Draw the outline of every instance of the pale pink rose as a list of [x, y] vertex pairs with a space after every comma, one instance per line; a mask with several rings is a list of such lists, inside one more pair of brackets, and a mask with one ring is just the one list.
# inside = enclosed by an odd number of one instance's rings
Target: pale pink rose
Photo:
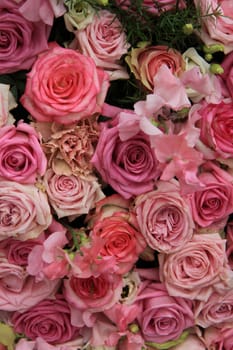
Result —
[[228, 90], [229, 95], [230, 93], [231, 98], [233, 98], [233, 52], [230, 52], [229, 54], [225, 56], [221, 65], [224, 70], [223, 74], [221, 74], [221, 77], [224, 83], [225, 83]]
[[125, 54], [130, 46], [127, 42], [126, 34], [124, 33], [122, 25], [114, 13], [106, 10], [101, 10], [96, 13], [91, 22], [82, 30], [75, 31], [75, 38], [68, 47], [79, 50], [83, 54], [92, 58], [95, 62], [97, 67], [104, 69], [109, 75], [110, 80], [123, 79], [127, 79], [130, 77], [120, 61], [121, 57]]
[[192, 327], [194, 324], [194, 316], [192, 310], [192, 302], [183, 298], [170, 296], [164, 285], [160, 283], [146, 281], [141, 285], [141, 289], [136, 299], [136, 303], [141, 307], [137, 317], [141, 331], [145, 341], [149, 342], [162, 343], [179, 338], [179, 337], [185, 329]]
[[[35, 128], [39, 128], [42, 132], [43, 135], [46, 139], [43, 148], [48, 158], [49, 167], [51, 167], [56, 172], [60, 173], [64, 168], [61, 162], [63, 159], [70, 169], [63, 171], [66, 175], [79, 175], [83, 176], [87, 179], [92, 178], [93, 166], [91, 163], [91, 159], [94, 153], [96, 145], [98, 141], [99, 133], [99, 126], [95, 117], [93, 118], [87, 118], [81, 120], [74, 125], [65, 127], [53, 124], [50, 131], [48, 125], [42, 129], [38, 123], [35, 123]], [[44, 135], [47, 131], [49, 135], [46, 138]]]
[[2, 0], [0, 7], [1, 34], [0, 47], [0, 74], [10, 73], [25, 69], [30, 69], [38, 54], [47, 49], [48, 45], [47, 41], [50, 33], [50, 27], [42, 22], [33, 23], [24, 18], [21, 14], [19, 10], [20, 5], [10, 0]]
[[230, 324], [228, 327], [224, 327], [219, 329], [214, 327], [210, 327], [205, 330], [204, 335], [204, 339], [207, 349], [214, 350], [232, 350], [233, 340], [233, 329]]
[[170, 254], [159, 254], [160, 276], [161, 279], [164, 283], [170, 295], [185, 297], [194, 300], [201, 300], [206, 302], [213, 292], [225, 293], [232, 287], [233, 279], [233, 272], [229, 269], [225, 248], [225, 241], [221, 238], [219, 234], [196, 234], [180, 251]]
[[[101, 131], [99, 140], [93, 157], [92, 162], [104, 181], [110, 185], [113, 189], [126, 199], [153, 189], [154, 182], [159, 176], [161, 171], [153, 150], [151, 147], [149, 136], [139, 130], [127, 135], [127, 139], [122, 139], [120, 133], [121, 123], [133, 114], [121, 112], [110, 125], [105, 123], [104, 124]], [[122, 120], [118, 121], [118, 117], [122, 117]], [[135, 117], [135, 124], [139, 123]]]
[[9, 263], [6, 258], [0, 258], [0, 309], [8, 311], [17, 311], [21, 312], [28, 309], [39, 302], [45, 298], [52, 297], [59, 287], [61, 281], [50, 281], [46, 279], [37, 283], [34, 277], [29, 276], [23, 267]]
[[140, 254], [146, 247], [146, 243], [140, 231], [138, 230], [135, 218], [133, 213], [125, 213], [121, 211], [114, 213], [110, 216], [106, 217], [101, 220], [95, 222], [91, 232], [91, 237], [99, 237], [103, 239], [104, 245], [100, 252], [100, 256], [112, 256], [116, 258], [116, 265], [119, 267], [116, 273], [120, 274], [124, 274], [130, 271], [138, 259]]
[[41, 301], [32, 307], [25, 311], [21, 313], [17, 312], [13, 313], [11, 320], [12, 324], [16, 333], [22, 333], [28, 338], [34, 340], [39, 337], [51, 344], [56, 344], [63, 343], [69, 341], [73, 339], [79, 335], [79, 329], [71, 324], [71, 314], [70, 307], [64, 298], [61, 294], [57, 294], [55, 299], [45, 299]]
[[83, 340], [82, 338], [78, 338], [72, 341], [67, 342], [63, 344], [53, 345], [50, 344], [40, 337], [37, 337], [34, 341], [23, 338], [20, 339], [15, 346], [15, 350], [83, 350]]
[[48, 25], [52, 26], [53, 24], [54, 17], [59, 17], [63, 15], [65, 13], [66, 9], [64, 5], [62, 0], [41, 0], [37, 2], [33, 0], [24, 0], [20, 2], [20, 6], [19, 10], [22, 15], [29, 21], [34, 22], [39, 22], [39, 21], [43, 22]]
[[233, 180], [232, 176], [223, 170], [214, 163], [210, 161], [203, 164], [202, 170], [198, 176], [199, 180], [206, 186], [204, 188], [196, 191], [188, 196], [192, 210], [193, 219], [197, 226], [204, 228], [212, 226], [218, 228], [224, 228], [229, 215], [233, 212], [233, 186], [232, 184]]
[[81, 54], [74, 50], [58, 46], [56, 43], [51, 43], [48, 51], [43, 52], [38, 58], [27, 77], [27, 79], [25, 91], [21, 98], [21, 102], [31, 115], [38, 121], [50, 122], [53, 121], [62, 124], [71, 124], [96, 113], [100, 113], [105, 99], [109, 84], [108, 75], [101, 69], [97, 67], [92, 59]]
[[224, 47], [224, 52], [228, 53], [233, 50], [233, 40], [232, 36], [233, 32], [233, 5], [231, 1], [227, 0], [194, 0], [194, 3], [202, 15], [201, 20], [202, 26], [201, 30], [197, 31], [196, 33], [206, 45], [210, 45], [218, 43], [222, 44]]
[[87, 180], [84, 178], [73, 175], [64, 175], [56, 174], [52, 169], [48, 169], [45, 174], [43, 181], [48, 196], [49, 202], [59, 218], [66, 217], [71, 221], [72, 221], [82, 214], [87, 214], [90, 209], [94, 208], [96, 202], [103, 198], [105, 196], [101, 190], [100, 185], [97, 181], [97, 179]]
[[231, 135], [231, 131], [233, 123], [233, 102], [231, 101], [225, 102], [223, 101], [218, 104], [204, 104], [197, 112], [200, 117], [198, 124], [201, 132], [200, 139], [205, 145], [213, 150], [215, 154], [215, 158], [219, 157], [226, 158], [233, 158], [233, 144]]
[[180, 194], [180, 189], [178, 183], [174, 182], [167, 182], [157, 181], [156, 185], [157, 189], [155, 190], [139, 196], [135, 198], [135, 208], [137, 220], [141, 231], [146, 240], [148, 245], [153, 249], [168, 254], [180, 250], [192, 238], [194, 225], [190, 208], [188, 204]]
[[46, 157], [43, 152], [40, 144], [39, 137], [34, 128], [23, 122], [19, 122], [17, 126], [11, 125], [2, 127], [0, 130], [0, 176], [1, 176], [7, 179], [21, 183], [35, 183], [37, 176], [44, 175], [46, 169], [47, 163]]
[[113, 306], [120, 298], [122, 290], [122, 279], [119, 275], [105, 273], [97, 277], [91, 276], [88, 278], [80, 278], [73, 275], [68, 279], [64, 280], [64, 293], [65, 297], [72, 307], [76, 309], [77, 313], [79, 309], [82, 313], [83, 312], [87, 311], [87, 313], [93, 312], [97, 312], [106, 310]]
[[206, 350], [206, 348], [204, 344], [197, 336], [193, 334], [189, 334], [185, 340], [180, 344], [169, 349], [174, 350]]
[[194, 303], [194, 307], [195, 323], [200, 326], [204, 328], [211, 327], [209, 326], [223, 327], [225, 324], [233, 322], [233, 291], [229, 290], [223, 294], [216, 293], [212, 293], [207, 301], [197, 301]]
[[0, 240], [2, 240], [11, 237], [22, 240], [25, 240], [38, 237], [42, 231], [48, 228], [52, 220], [52, 217], [49, 206], [47, 196], [34, 185], [23, 185], [16, 182], [0, 180], [0, 214], [1, 218], [0, 227]]
[[[175, 0], [156, 0], [156, 2], [153, 0], [143, 0], [142, 3], [143, 9], [154, 15], [159, 15], [167, 11], [175, 9], [177, 5], [177, 1]], [[137, 11], [137, 7], [133, 4], [133, 1], [127, 0], [116, 0], [117, 5], [121, 7], [123, 9], [127, 11]], [[183, 9], [186, 5], [184, 0], [178, 1], [178, 5], [179, 9]]]
[[154, 79], [159, 69], [162, 65], [166, 65], [169, 69], [173, 75], [178, 76], [185, 70], [185, 63], [182, 57], [181, 53], [174, 49], [170, 48], [166, 46], [148, 46], [140, 48], [133, 48], [125, 59], [135, 77], [144, 85], [144, 87], [150, 91], [156, 90], [157, 85], [155, 85]]
[[13, 124], [15, 120], [14, 118], [9, 112], [16, 107], [17, 107], [17, 104], [10, 90], [10, 85], [0, 83], [0, 127], [5, 126], [3, 125]]

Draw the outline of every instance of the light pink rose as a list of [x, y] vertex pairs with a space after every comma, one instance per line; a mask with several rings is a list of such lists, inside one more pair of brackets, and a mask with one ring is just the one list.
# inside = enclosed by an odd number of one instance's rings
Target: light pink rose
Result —
[[200, 118], [198, 125], [200, 128], [200, 138], [203, 143], [214, 151], [216, 157], [229, 158], [233, 158], [233, 144], [231, 135], [231, 131], [233, 123], [233, 102], [229, 101], [227, 103], [223, 101], [218, 104], [204, 104], [197, 112]]
[[198, 176], [199, 180], [206, 186], [204, 188], [196, 191], [188, 196], [192, 210], [193, 219], [196, 224], [201, 228], [205, 228], [213, 226], [215, 228], [224, 228], [229, 215], [233, 212], [233, 187], [232, 183], [233, 179], [231, 175], [226, 172], [219, 167], [213, 162], [209, 161], [203, 165], [202, 170]]
[[225, 249], [225, 241], [221, 238], [219, 234], [196, 234], [180, 251], [170, 254], [159, 254], [160, 278], [164, 283], [170, 295], [185, 297], [194, 300], [201, 300], [206, 302], [214, 291], [221, 293], [225, 293], [233, 286], [233, 274], [228, 265]]
[[1, 176], [7, 179], [21, 183], [35, 183], [36, 179], [38, 175], [44, 175], [46, 169], [47, 163], [46, 157], [43, 152], [40, 144], [39, 137], [34, 128], [23, 122], [19, 122], [17, 126], [12, 125], [3, 127], [0, 130], [0, 176]]
[[71, 324], [70, 308], [68, 304], [62, 295], [58, 294], [55, 299], [45, 299], [41, 301], [37, 304], [22, 313], [17, 312], [13, 313], [11, 320], [14, 328], [15, 332], [19, 333], [23, 333], [27, 338], [34, 340], [38, 337], [40, 337], [49, 343], [54, 344], [64, 343], [73, 339], [79, 335], [79, 329]]
[[97, 68], [93, 60], [71, 49], [61, 47], [54, 43], [51, 43], [48, 51], [43, 52], [38, 58], [27, 77], [27, 79], [25, 91], [21, 98], [21, 102], [31, 115], [38, 121], [50, 122], [54, 121], [60, 124], [71, 124], [76, 122], [83, 118], [88, 117], [96, 113], [100, 113], [105, 99], [109, 84], [108, 75], [101, 69]]
[[10, 85], [0, 83], [0, 127], [5, 126], [3, 125], [13, 124], [15, 120], [14, 118], [9, 112], [16, 107], [17, 107], [17, 104], [10, 90]]
[[147, 46], [140, 48], [133, 48], [130, 52], [128, 56], [126, 56], [126, 61], [135, 77], [150, 91], [156, 90], [156, 86], [154, 84], [154, 79], [159, 69], [162, 65], [166, 65], [168, 67], [172, 74], [177, 76], [185, 70], [185, 63], [182, 57], [181, 53], [174, 49], [170, 48], [166, 46]]
[[194, 316], [192, 310], [192, 301], [177, 297], [173, 297], [169, 295], [164, 285], [160, 283], [149, 282], [147, 281], [142, 284], [141, 289], [136, 299], [136, 303], [141, 307], [137, 317], [144, 339], [148, 342], [162, 343], [179, 338], [184, 330], [194, 325]]
[[63, 15], [65, 13], [66, 9], [64, 5], [62, 0], [41, 0], [37, 2], [33, 0], [24, 0], [20, 2], [20, 6], [19, 10], [22, 15], [29, 21], [33, 22], [37, 22], [41, 21], [48, 25], [52, 26], [53, 24], [54, 17], [59, 17]]
[[210, 45], [218, 43], [223, 44], [225, 53], [228, 53], [233, 50], [233, 40], [232, 36], [233, 32], [233, 6], [231, 1], [227, 0], [194, 0], [194, 3], [202, 15], [201, 20], [202, 26], [201, 30], [197, 31], [197, 35], [199, 35], [201, 39], [206, 45]]
[[11, 237], [22, 240], [25, 240], [38, 237], [42, 231], [48, 228], [52, 220], [50, 209], [46, 195], [35, 186], [33, 185], [23, 185], [16, 182], [0, 180], [0, 215], [1, 219], [0, 224], [0, 240], [2, 240]]
[[82, 350], [83, 340], [82, 338], [78, 338], [74, 340], [67, 342], [63, 344], [52, 345], [48, 343], [43, 339], [41, 337], [37, 337], [36, 340], [32, 341], [33, 340], [27, 340], [26, 338], [22, 338], [19, 340], [15, 346], [15, 350]]
[[135, 208], [137, 220], [141, 231], [146, 240], [148, 245], [153, 249], [168, 254], [180, 250], [192, 237], [194, 226], [192, 216], [188, 202], [185, 201], [180, 194], [179, 184], [175, 182], [167, 182], [157, 181], [156, 185], [158, 189], [139, 196], [135, 200]]
[[194, 307], [195, 323], [200, 326], [204, 328], [211, 327], [209, 326], [223, 327], [225, 324], [233, 322], [233, 291], [229, 290], [223, 294], [216, 293], [212, 293], [207, 301], [197, 301], [194, 303]]
[[214, 327], [210, 327], [205, 330], [204, 335], [204, 339], [207, 349], [220, 350], [232, 350], [233, 338], [233, 329], [229, 324], [229, 326], [225, 328], [225, 327], [219, 329]]
[[53, 169], [48, 169], [44, 177], [44, 183], [50, 204], [59, 218], [66, 217], [71, 221], [83, 214], [87, 214], [90, 209], [94, 208], [96, 202], [103, 198], [104, 196], [97, 179], [87, 180], [84, 178], [72, 175], [61, 175], [54, 173]]
[[25, 69], [30, 69], [38, 54], [47, 49], [49, 44], [47, 42], [51, 27], [46, 25], [42, 22], [33, 23], [24, 18], [21, 14], [19, 10], [20, 5], [10, 0], [2, 0], [0, 7], [1, 36], [0, 43], [0, 74], [10, 73]]
[[[123, 118], [119, 123], [116, 117], [113, 123], [108, 125], [105, 122], [101, 131], [99, 140], [93, 157], [92, 162], [104, 181], [114, 188], [113, 189], [126, 199], [139, 194], [152, 190], [154, 185], [154, 181], [159, 177], [161, 171], [153, 150], [151, 147], [149, 136], [139, 130], [134, 133], [134, 125], [132, 125], [133, 134], [128, 134], [126, 139], [120, 135], [121, 124], [129, 118], [133, 114], [121, 112], [118, 116]], [[137, 121], [135, 117], [135, 125]]]
[[180, 344], [174, 347], [170, 348], [172, 350], [206, 350], [206, 348], [204, 344], [197, 336], [193, 334], [189, 334], [185, 340]]
[[121, 23], [115, 15], [109, 11], [105, 10], [100, 10], [95, 15], [90, 23], [82, 30], [75, 31], [75, 38], [68, 47], [73, 49], [77, 49], [83, 54], [92, 58], [95, 62], [97, 67], [104, 69], [109, 75], [110, 80], [123, 79], [128, 79], [129, 75], [128, 74], [120, 61], [121, 57], [125, 54], [130, 46], [128, 42]]
[[[163, 13], [164, 12], [171, 10], [175, 8], [177, 4], [177, 0], [156, 0], [156, 2], [153, 0], [143, 0], [142, 3], [143, 9], [154, 15], [159, 15]], [[116, 0], [117, 5], [121, 7], [122, 9], [130, 11], [137, 11], [137, 7], [135, 8], [132, 1], [128, 0]], [[185, 6], [185, 2], [186, 1], [182, 0], [178, 2], [178, 5], [179, 9], [183, 9]]]
[[64, 280], [64, 293], [65, 297], [72, 307], [83, 312], [97, 312], [106, 310], [113, 306], [120, 298], [122, 290], [122, 279], [119, 275], [105, 273], [97, 277], [91, 276], [88, 278], [80, 278], [73, 275], [68, 279]]
[[28, 275], [24, 268], [24, 267], [9, 263], [6, 258], [0, 258], [0, 309], [8, 311], [22, 311], [26, 310], [39, 302], [45, 298], [52, 297], [59, 287], [61, 281], [50, 281], [46, 279], [40, 282], [36, 282], [35, 278]]

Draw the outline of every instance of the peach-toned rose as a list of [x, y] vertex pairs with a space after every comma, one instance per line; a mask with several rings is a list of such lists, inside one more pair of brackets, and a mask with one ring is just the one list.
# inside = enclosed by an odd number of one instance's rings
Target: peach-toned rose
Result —
[[130, 52], [128, 56], [126, 56], [126, 61], [135, 77], [143, 84], [145, 88], [151, 91], [155, 88], [156, 90], [156, 86], [154, 86], [154, 78], [157, 73], [158, 69], [164, 64], [171, 70], [172, 74], [178, 76], [185, 68], [185, 63], [182, 57], [181, 53], [174, 49], [170, 48], [166, 46], [147, 46], [145, 47], [133, 48]]

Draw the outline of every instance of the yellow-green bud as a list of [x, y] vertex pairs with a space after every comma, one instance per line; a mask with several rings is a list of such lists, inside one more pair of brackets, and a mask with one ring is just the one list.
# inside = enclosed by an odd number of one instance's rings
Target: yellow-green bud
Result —
[[105, 6], [108, 5], [108, 0], [96, 0], [96, 3], [99, 5]]
[[211, 53], [207, 53], [206, 55], [205, 53], [205, 60], [209, 62], [213, 59], [213, 55]]
[[134, 333], [135, 334], [139, 332], [139, 326], [137, 324], [133, 323], [134, 324], [130, 324], [129, 327], [130, 332]]
[[220, 52], [224, 52], [224, 46], [221, 44], [214, 44], [209, 46], [205, 45], [203, 47], [203, 51], [206, 53], [215, 54], [213, 53]]
[[214, 63], [210, 65], [210, 72], [214, 74], [220, 74], [224, 73], [224, 70], [220, 64], [218, 64]]
[[183, 30], [184, 34], [189, 35], [193, 33], [193, 28], [194, 30], [192, 23], [188, 23], [183, 26]]

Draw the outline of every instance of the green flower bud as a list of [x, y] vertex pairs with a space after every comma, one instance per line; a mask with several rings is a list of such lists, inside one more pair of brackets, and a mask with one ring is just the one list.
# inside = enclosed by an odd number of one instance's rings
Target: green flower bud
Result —
[[221, 44], [215, 44], [208, 46], [204, 45], [203, 47], [203, 51], [206, 53], [213, 54], [217, 52], [224, 52], [224, 46]]
[[206, 55], [205, 53], [205, 60], [209, 62], [213, 59], [213, 55], [211, 53], [207, 53]]
[[183, 28], [183, 33], [187, 35], [189, 35], [193, 33], [193, 27], [192, 23], [188, 23], [184, 25]]
[[139, 332], [139, 330], [140, 330], [138, 325], [134, 323], [130, 325], [129, 326], [130, 333], [131, 332], [135, 334]]
[[220, 64], [218, 64], [214, 63], [210, 65], [210, 72], [214, 74], [220, 74], [224, 73], [224, 70]]

